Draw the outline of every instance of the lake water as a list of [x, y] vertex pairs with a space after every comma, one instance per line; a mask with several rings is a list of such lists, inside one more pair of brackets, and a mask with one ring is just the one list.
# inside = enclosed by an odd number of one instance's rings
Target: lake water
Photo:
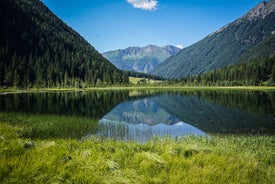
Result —
[[[74, 129], [75, 124], [80, 124], [76, 131], [81, 131], [79, 138], [84, 139], [94, 136], [123, 140], [132, 140], [142, 142], [149, 140], [156, 136], [167, 136], [178, 138], [187, 135], [204, 136], [208, 136], [212, 134], [269, 134], [274, 135], [275, 131], [275, 92], [249, 91], [160, 91], [149, 90], [139, 91], [99, 91], [52, 92], [4, 94], [0, 95], [0, 113], [11, 114], [13, 116], [25, 114], [31, 118], [34, 116], [55, 116], [76, 117], [92, 119], [91, 124], [92, 130], [87, 128], [87, 124], [81, 129], [81, 122], [75, 122], [74, 126], [67, 125], [66, 129]], [[57, 129], [58, 133], [62, 134], [62, 129]]]

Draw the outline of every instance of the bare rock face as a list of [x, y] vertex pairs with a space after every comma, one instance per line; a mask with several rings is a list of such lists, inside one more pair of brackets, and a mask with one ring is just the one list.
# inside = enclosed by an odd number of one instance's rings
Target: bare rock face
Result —
[[257, 6], [246, 14], [244, 17], [246, 19], [250, 21], [256, 20], [256, 19], [260, 18], [264, 18], [271, 13], [275, 12], [275, 0], [271, 0], [268, 2], [262, 2]]

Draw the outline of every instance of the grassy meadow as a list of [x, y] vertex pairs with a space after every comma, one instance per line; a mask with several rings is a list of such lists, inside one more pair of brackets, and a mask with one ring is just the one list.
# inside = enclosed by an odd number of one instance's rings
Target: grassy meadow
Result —
[[[139, 143], [108, 140], [92, 137], [86, 140], [81, 140], [78, 134], [74, 135], [73, 128], [88, 128], [92, 120], [70, 117], [59, 117], [50, 115], [32, 116], [17, 114], [0, 113], [0, 183], [104, 183], [108, 184], [115, 183], [268, 183], [272, 184], [275, 180], [275, 136], [225, 136], [215, 135], [208, 137], [185, 137], [180, 139], [158, 138], [143, 144]], [[73, 137], [66, 135], [72, 130]], [[48, 136], [44, 135], [47, 131], [52, 133]]]
[[137, 84], [142, 85], [148, 84], [150, 85], [154, 84], [158, 84], [162, 82], [163, 81], [150, 79], [145, 78], [129, 77], [129, 81], [131, 85], [132, 84], [137, 85]]

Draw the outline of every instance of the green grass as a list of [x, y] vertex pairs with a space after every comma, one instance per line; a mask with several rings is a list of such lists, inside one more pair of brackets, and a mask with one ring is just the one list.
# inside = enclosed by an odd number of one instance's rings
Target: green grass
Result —
[[59, 138], [66, 139], [79, 139], [84, 136], [92, 132], [96, 129], [99, 120], [94, 118], [88, 118], [75, 116], [55, 115], [43, 114], [39, 115], [19, 113], [4, 113], [0, 112], [0, 121], [3, 121], [14, 127], [20, 127], [20, 132], [17, 133], [21, 137], [33, 139], [44, 139], [48, 138], [61, 139]]
[[[186, 91], [189, 90], [193, 91], [200, 90], [249, 90], [258, 91], [275, 90], [275, 86], [192, 86], [172, 85], [163, 85], [157, 81], [151, 80], [151, 84], [142, 86], [144, 85], [137, 86], [139, 85], [129, 86], [117, 86], [105, 87], [83, 88], [48, 88], [34, 89], [36, 88], [30, 89], [17, 89], [13, 88], [7, 89], [1, 89], [0, 87], [0, 94], [15, 93], [19, 93], [38, 92], [43, 92], [64, 91], [81, 91], [102, 90], [144, 90], [148, 89], [167, 90], [182, 90]], [[131, 78], [132, 83], [136, 83], [141, 79], [137, 78], [133, 78], [132, 80]]]
[[158, 84], [162, 82], [163, 81], [150, 79], [144, 78], [130, 77], [129, 78], [130, 83], [136, 85], [143, 81], [144, 83], [145, 81], [146, 85], [154, 84]]
[[[128, 142], [108, 140], [92, 137], [88, 140], [82, 141], [76, 138], [35, 138], [23, 136], [30, 125], [27, 117], [19, 118], [12, 117], [9, 119], [4, 119], [2, 114], [0, 126], [0, 183], [109, 183], [203, 183], [274, 183], [275, 179], [275, 136], [213, 136], [208, 138], [196, 137], [186, 137], [181, 139], [175, 140], [168, 138], [157, 138], [144, 144]], [[48, 118], [42, 117], [41, 122]], [[63, 120], [69, 121], [69, 116]], [[44, 127], [38, 126], [38, 130]], [[39, 122], [38, 118], [35, 122]], [[16, 122], [23, 121], [24, 123]]]

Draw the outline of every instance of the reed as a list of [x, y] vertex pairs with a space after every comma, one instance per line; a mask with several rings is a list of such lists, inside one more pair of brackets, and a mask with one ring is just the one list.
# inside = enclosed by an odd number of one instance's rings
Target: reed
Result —
[[0, 183], [271, 183], [275, 182], [275, 136], [222, 136], [200, 137], [189, 136], [178, 139], [172, 139], [168, 137], [161, 138], [157, 137], [150, 141], [143, 144], [139, 143], [101, 139], [97, 137], [91, 137], [85, 141], [75, 138], [58, 137], [54, 138], [38, 137], [33, 138], [21, 136], [29, 124], [25, 123], [20, 124], [19, 122], [12, 124], [1, 119], [0, 128]]

